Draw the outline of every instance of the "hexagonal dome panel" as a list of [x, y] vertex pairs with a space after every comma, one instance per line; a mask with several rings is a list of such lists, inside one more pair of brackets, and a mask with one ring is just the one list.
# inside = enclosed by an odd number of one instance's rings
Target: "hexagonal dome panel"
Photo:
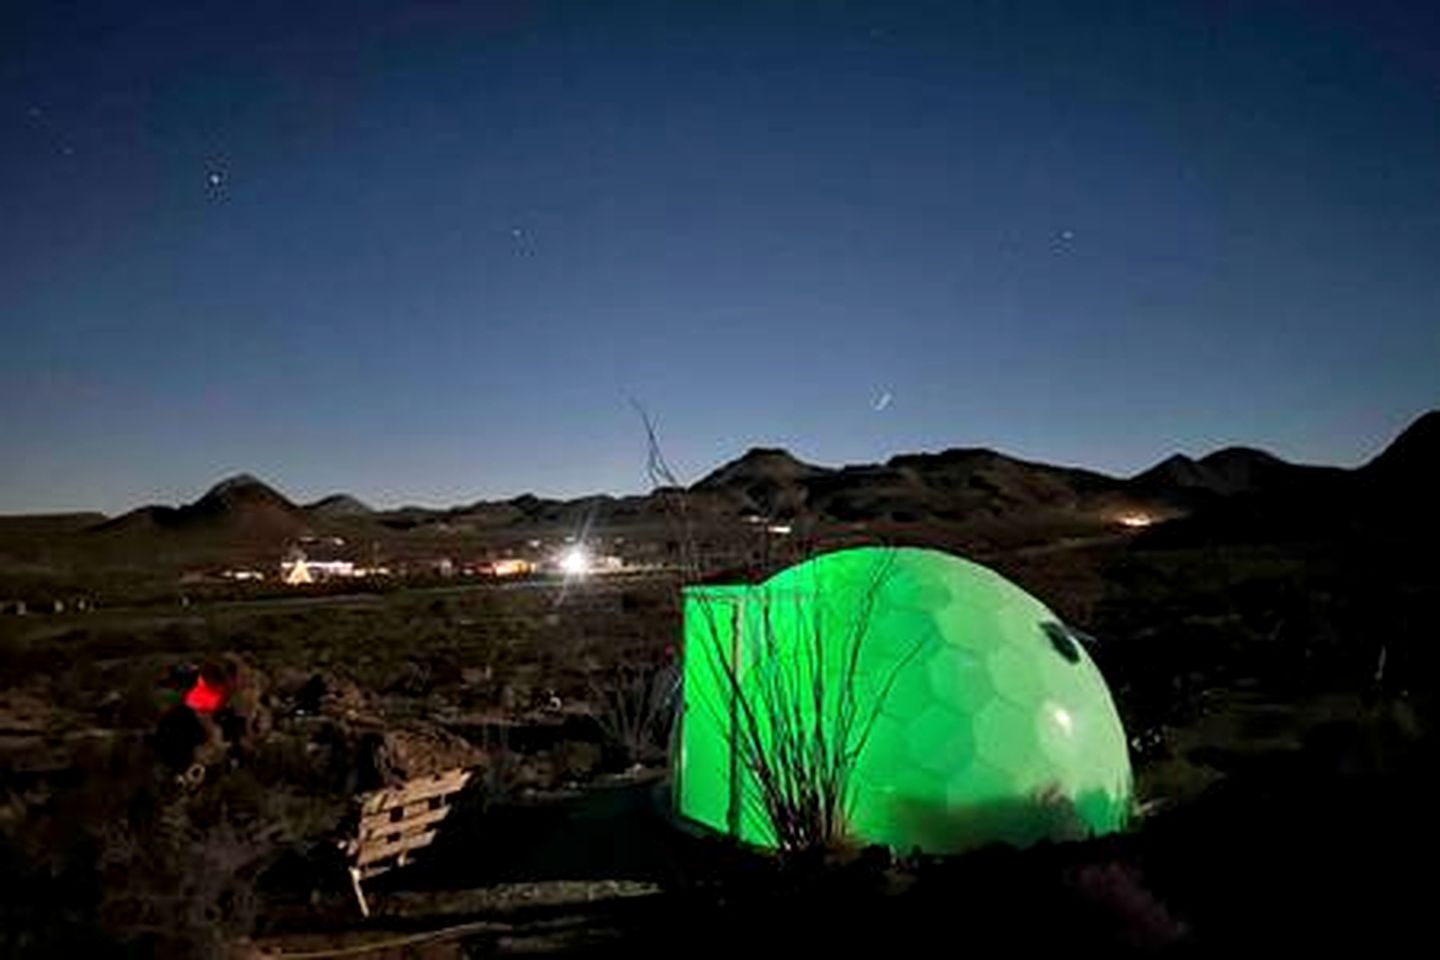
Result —
[[1031, 704], [1041, 698], [1044, 692], [1041, 670], [1033, 654], [1014, 645], [1001, 648], [988, 656], [985, 664], [988, 675], [995, 690], [1000, 696], [1016, 704]]
[[1004, 698], [998, 698], [981, 709], [973, 720], [978, 756], [1000, 769], [1019, 774], [1036, 767], [1039, 757], [1039, 746], [1033, 718], [1035, 710], [1020, 706]]
[[993, 679], [983, 658], [973, 651], [947, 646], [937, 651], [927, 662], [928, 696], [951, 707], [955, 711], [968, 716], [996, 696]]
[[927, 708], [922, 715], [904, 727], [910, 762], [934, 773], [945, 774], [963, 765], [975, 755], [975, 743], [970, 723], [942, 704], [936, 703]]

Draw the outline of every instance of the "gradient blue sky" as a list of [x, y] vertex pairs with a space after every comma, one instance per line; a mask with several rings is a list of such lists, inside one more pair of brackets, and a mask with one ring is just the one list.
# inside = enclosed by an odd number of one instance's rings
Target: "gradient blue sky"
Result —
[[1440, 397], [1440, 9], [1432, 2], [811, 2], [503, 3], [133, 2], [5, 3], [0, 20], [0, 511], [104, 509], [192, 498], [224, 473], [253, 471], [300, 500], [343, 489], [379, 505], [643, 489], [644, 439], [630, 396], [655, 414], [671, 459], [691, 479], [754, 444], [783, 445], [811, 461], [839, 464], [955, 445], [989, 445], [1022, 456], [1129, 474], [1169, 454], [1243, 442], [1300, 460], [1355, 465]]

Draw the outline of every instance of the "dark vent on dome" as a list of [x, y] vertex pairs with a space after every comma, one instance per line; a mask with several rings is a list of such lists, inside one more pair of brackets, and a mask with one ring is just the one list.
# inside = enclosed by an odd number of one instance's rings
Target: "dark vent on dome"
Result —
[[1080, 651], [1075, 639], [1062, 624], [1054, 622], [1045, 622], [1041, 624], [1041, 628], [1056, 651], [1070, 663], [1078, 663], [1080, 659]]

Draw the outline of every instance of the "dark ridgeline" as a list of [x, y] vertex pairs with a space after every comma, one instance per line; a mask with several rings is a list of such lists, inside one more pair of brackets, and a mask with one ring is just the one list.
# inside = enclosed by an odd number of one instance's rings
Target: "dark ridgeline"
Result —
[[[1023, 460], [981, 447], [898, 455], [882, 463], [828, 467], [806, 463], [781, 448], [755, 448], [710, 472], [685, 491], [687, 509], [699, 535], [721, 553], [733, 553], [765, 524], [790, 524], [810, 548], [867, 538], [897, 542], [927, 542], [980, 552], [1118, 532], [1118, 518], [1139, 513], [1157, 522], [1140, 536], [1156, 543], [1323, 539], [1341, 533], [1431, 524], [1440, 513], [1433, 491], [1440, 488], [1440, 411], [1421, 416], [1370, 462], [1356, 469], [1290, 463], [1263, 451], [1233, 446], [1194, 459], [1179, 453], [1129, 478]], [[252, 475], [240, 474], [222, 481], [190, 504], [145, 506], [111, 519], [92, 514], [0, 518], [0, 542], [24, 560], [44, 541], [47, 556], [71, 557], [74, 564], [125, 564], [274, 559], [276, 551], [307, 537], [337, 535], [373, 545], [459, 543], [596, 530], [632, 534], [635, 541], [671, 538], [669, 511], [674, 500], [657, 494], [558, 500], [529, 494], [442, 509], [421, 507], [375, 510], [349, 494], [337, 493], [301, 506]]]

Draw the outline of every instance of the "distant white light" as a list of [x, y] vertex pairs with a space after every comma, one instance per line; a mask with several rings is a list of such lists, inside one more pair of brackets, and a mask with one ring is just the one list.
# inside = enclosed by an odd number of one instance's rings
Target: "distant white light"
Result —
[[1142, 528], [1150, 526], [1153, 522], [1153, 518], [1146, 514], [1142, 513], [1132, 513], [1119, 516], [1118, 521], [1121, 525], [1130, 528]]
[[225, 176], [219, 171], [212, 170], [207, 176], [207, 180], [211, 188], [217, 188], [221, 186]]
[[583, 546], [577, 545], [568, 549], [560, 555], [559, 564], [560, 570], [567, 576], [582, 576], [588, 573], [591, 567], [591, 558]]
[[767, 526], [767, 532], [776, 535], [789, 535], [792, 531], [792, 526], [788, 524], [773, 524]]

